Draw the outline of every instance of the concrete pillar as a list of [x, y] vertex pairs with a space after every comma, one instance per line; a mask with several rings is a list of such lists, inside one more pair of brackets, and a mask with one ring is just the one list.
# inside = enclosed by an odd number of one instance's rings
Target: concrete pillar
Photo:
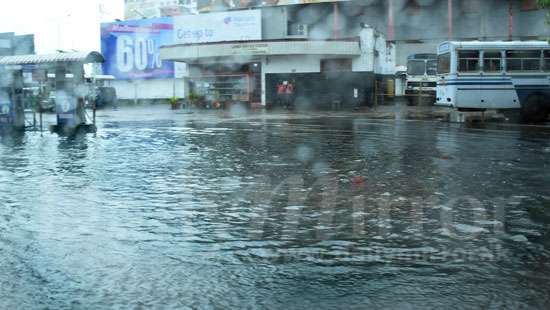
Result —
[[23, 97], [23, 93], [24, 83], [23, 74], [21, 70], [13, 71], [14, 78], [13, 91], [13, 119], [14, 123], [13, 124], [15, 128], [20, 129], [24, 129], [25, 125], [25, 117]]
[[261, 64], [261, 103], [265, 108], [267, 101], [267, 92], [266, 73], [268, 57], [262, 57]]
[[333, 19], [334, 17], [333, 24], [333, 38], [335, 39], [339, 39], [340, 35], [340, 27], [339, 22], [340, 24], [339, 15], [339, 7], [338, 2], [334, 2], [333, 5]]

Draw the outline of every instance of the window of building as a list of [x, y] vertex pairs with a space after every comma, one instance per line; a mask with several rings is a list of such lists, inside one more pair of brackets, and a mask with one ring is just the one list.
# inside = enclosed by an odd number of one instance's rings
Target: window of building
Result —
[[438, 56], [437, 67], [437, 73], [441, 74], [445, 74], [450, 72], [450, 68], [451, 60], [450, 53], [446, 53]]
[[458, 52], [458, 72], [475, 72], [479, 71], [480, 67], [480, 51], [463, 50]]
[[483, 71], [486, 72], [498, 72], [502, 71], [502, 56], [500, 51], [485, 51], [484, 53], [483, 62], [484, 66]]
[[480, 0], [464, 0], [462, 1], [461, 2], [461, 6], [463, 13], [469, 14], [470, 13], [479, 13], [481, 5]]
[[506, 52], [506, 57], [507, 71], [540, 71], [541, 67], [541, 51], [533, 51], [529, 50], [515, 51], [511, 50]]
[[537, 0], [521, 0], [520, 9], [523, 11], [537, 10], [538, 8]]
[[544, 53], [543, 66], [544, 69], [543, 70], [547, 72], [550, 72], [550, 50], [546, 50], [542, 53]]

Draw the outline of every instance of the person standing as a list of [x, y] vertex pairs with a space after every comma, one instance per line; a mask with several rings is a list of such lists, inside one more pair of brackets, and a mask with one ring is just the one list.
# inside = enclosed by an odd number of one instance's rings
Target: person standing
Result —
[[294, 106], [294, 91], [295, 91], [293, 82], [289, 82], [286, 86], [286, 108], [289, 109]]
[[278, 85], [277, 83], [277, 105], [281, 106], [281, 107], [285, 104], [286, 88], [282, 81], [279, 81]]

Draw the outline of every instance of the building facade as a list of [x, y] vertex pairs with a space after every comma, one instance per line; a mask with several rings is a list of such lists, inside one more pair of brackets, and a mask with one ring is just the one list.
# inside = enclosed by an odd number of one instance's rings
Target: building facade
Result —
[[253, 106], [292, 106], [300, 108], [354, 107], [374, 102], [374, 92], [376, 81], [391, 80], [395, 72], [395, 44], [387, 40], [384, 34], [367, 25], [362, 25], [356, 36], [348, 37], [309, 38], [306, 33], [287, 33], [288, 26], [278, 29], [281, 33], [274, 32], [281, 23], [273, 23], [277, 20], [284, 21], [288, 18], [286, 8], [258, 9], [200, 14], [191, 18], [184, 16], [174, 18], [174, 45], [161, 47], [161, 59], [187, 63], [188, 67], [187, 83], [189, 91], [204, 98], [205, 104], [224, 105], [238, 102]]
[[0, 57], [4, 56], [25, 55], [34, 54], [35, 50], [34, 35], [16, 35], [13, 33], [0, 33]]
[[[242, 40], [257, 43], [267, 43], [275, 41], [333, 41], [360, 40], [362, 29], [370, 28], [384, 37], [386, 41], [395, 44], [395, 66], [406, 65], [408, 55], [416, 53], [433, 53], [439, 43], [448, 40], [538, 40], [550, 37], [550, 28], [546, 23], [546, 11], [538, 8], [535, 0], [331, 0], [273, 0], [269, 1], [197, 0], [178, 3], [193, 8], [186, 12], [197, 12], [201, 15], [216, 12], [260, 10], [262, 15], [261, 36]], [[254, 64], [261, 65], [263, 72], [281, 75], [276, 78], [288, 79], [284, 74], [320, 73], [326, 68], [337, 66], [340, 71], [345, 67], [350, 67], [348, 62], [339, 63], [343, 55], [331, 55], [332, 61], [324, 61], [315, 53], [308, 55], [290, 55], [285, 59], [279, 61], [280, 67], [274, 65], [278, 60], [270, 59], [265, 63], [258, 62], [257, 54], [262, 52], [261, 47], [249, 53], [252, 57], [247, 70], [255, 71]], [[164, 16], [156, 9], [139, 11], [138, 5], [153, 7], [157, 8], [168, 2], [175, 5], [175, 1], [127, 0], [127, 12], [142, 12], [139, 18], [158, 16]], [[192, 48], [203, 54], [209, 52], [215, 42], [178, 40], [175, 34], [173, 42], [162, 45], [187, 44], [200, 44]], [[189, 83], [168, 79], [163, 82], [156, 80], [157, 86], [164, 85], [164, 89], [178, 89], [180, 95], [187, 95], [188, 91], [182, 89]], [[183, 75], [190, 77], [197, 71], [192, 66], [204, 62], [204, 57], [187, 58], [180, 55], [179, 59], [189, 62], [190, 66]], [[137, 84], [133, 82], [124, 82], [133, 85], [133, 90], [127, 87], [123, 93], [133, 94], [147, 88], [146, 83], [142, 81]], [[181, 23], [193, 23], [196, 14], [188, 15], [184, 14], [174, 18]], [[273, 87], [266, 84], [260, 96], [264, 104], [268, 101], [269, 93]], [[242, 59], [232, 64], [236, 66], [242, 65]], [[172, 54], [170, 59], [178, 59], [177, 55]], [[127, 14], [130, 18], [138, 18], [138, 16]], [[269, 84], [267, 76], [262, 83]], [[231, 39], [218, 39], [220, 43]], [[240, 48], [251, 49], [246, 44]], [[283, 71], [282, 66], [288, 67]]]
[[193, 14], [197, 14], [197, 0], [125, 0], [125, 19], [129, 20], [155, 18], [184, 15]]

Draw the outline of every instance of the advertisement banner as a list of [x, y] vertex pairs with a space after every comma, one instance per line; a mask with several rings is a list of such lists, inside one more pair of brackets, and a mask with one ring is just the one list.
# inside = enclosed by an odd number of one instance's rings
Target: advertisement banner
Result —
[[12, 124], [13, 120], [13, 106], [11, 101], [7, 97], [5, 98], [0, 97], [0, 124]]
[[57, 124], [60, 126], [74, 126], [78, 125], [76, 121], [76, 103], [71, 100], [71, 98], [66, 97], [62, 97], [57, 94], [56, 100], [56, 104]]
[[117, 79], [137, 79], [160, 78], [173, 78], [174, 74], [174, 66], [173, 62], [160, 61], [160, 46], [173, 44], [173, 23], [172, 18], [162, 18], [160, 19], [139, 20], [102, 24], [101, 27], [101, 49], [106, 61], [103, 65], [103, 74], [113, 76]]
[[287, 5], [308, 4], [314, 3], [333, 2], [337, 2], [350, 1], [348, 0], [197, 0], [197, 8], [199, 12], [204, 12], [226, 10], [233, 10], [264, 7], [271, 6], [283, 6]]
[[262, 39], [262, 29], [261, 10], [246, 10], [244, 11], [236, 11], [211, 13], [174, 17], [174, 42], [177, 44], [188, 44], [214, 42], [233, 41], [249, 41]]

